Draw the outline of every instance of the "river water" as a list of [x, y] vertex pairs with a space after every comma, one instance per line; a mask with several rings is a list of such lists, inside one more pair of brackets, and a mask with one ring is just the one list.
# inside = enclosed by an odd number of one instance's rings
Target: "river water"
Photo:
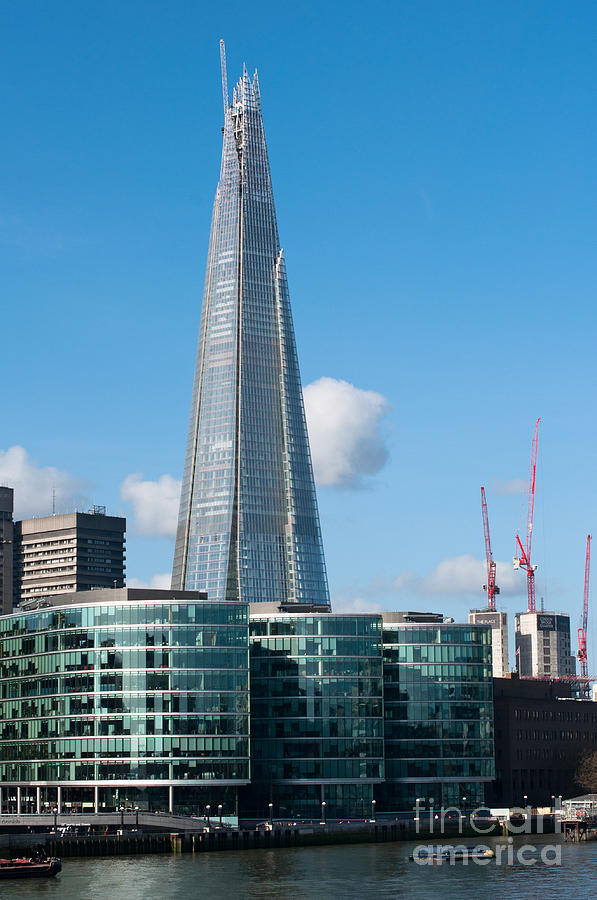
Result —
[[[460, 862], [452, 866], [421, 866], [406, 859], [416, 845], [404, 842], [376, 844], [177, 855], [91, 859], [64, 859], [62, 874], [51, 880], [0, 881], [0, 898], [30, 900], [161, 900], [192, 900], [202, 898], [229, 900], [297, 900], [366, 898], [393, 899], [399, 897], [451, 900], [523, 900], [584, 900], [597, 897], [597, 843], [563, 844], [555, 836], [529, 836], [527, 858], [536, 860], [536, 865], [524, 865], [517, 857], [523, 839], [514, 839], [514, 864], [509, 866], [506, 846], [499, 866], [494, 860], [484, 867]], [[553, 859], [554, 851], [545, 851], [546, 845], [561, 847], [561, 867], [541, 863], [541, 850]], [[488, 845], [506, 844], [505, 837], [487, 840]]]

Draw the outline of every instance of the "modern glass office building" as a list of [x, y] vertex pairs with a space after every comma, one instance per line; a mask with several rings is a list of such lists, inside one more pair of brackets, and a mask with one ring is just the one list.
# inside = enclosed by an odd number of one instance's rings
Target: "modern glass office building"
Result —
[[484, 803], [484, 785], [494, 778], [493, 694], [490, 626], [455, 624], [439, 615], [410, 613], [383, 613], [383, 630], [385, 733], [385, 783], [378, 791], [379, 809], [385, 811], [412, 809], [418, 797], [437, 807], [452, 805], [475, 807]]
[[221, 172], [214, 205], [173, 570], [172, 588], [208, 591], [209, 599], [329, 604], [329, 596], [284, 259], [279, 240], [257, 75], [251, 79], [245, 69], [225, 110]]
[[252, 785], [240, 798], [244, 816], [262, 818], [267, 815], [270, 802], [273, 815], [283, 817], [369, 817], [372, 811], [373, 787], [383, 779], [383, 728], [381, 619], [380, 615], [345, 615], [284, 612], [262, 613], [258, 604], [251, 610], [250, 627]]
[[248, 665], [248, 605], [239, 602], [209, 602], [200, 593], [118, 589], [74, 593], [49, 600], [42, 606], [0, 617], [0, 804], [2, 811], [43, 811], [57, 804], [61, 810], [105, 811], [125, 806], [201, 815], [208, 803], [215, 809], [221, 803], [226, 816], [236, 815], [237, 788], [249, 780]]

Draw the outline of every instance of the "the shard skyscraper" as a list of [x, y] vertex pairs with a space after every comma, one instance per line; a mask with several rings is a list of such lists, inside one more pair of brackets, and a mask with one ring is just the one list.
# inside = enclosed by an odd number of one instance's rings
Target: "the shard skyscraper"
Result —
[[214, 204], [172, 580], [173, 589], [206, 590], [210, 599], [330, 604], [283, 252], [279, 240], [257, 76], [250, 78], [245, 69], [228, 104], [226, 86], [221, 173]]

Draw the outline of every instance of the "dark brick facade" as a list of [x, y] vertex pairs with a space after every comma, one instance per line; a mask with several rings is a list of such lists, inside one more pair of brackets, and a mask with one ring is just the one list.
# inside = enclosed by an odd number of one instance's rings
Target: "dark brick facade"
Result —
[[588, 750], [597, 750], [597, 703], [585, 699], [579, 700], [573, 698], [571, 684], [549, 680], [520, 679], [514, 674], [509, 677], [494, 679], [495, 750], [496, 780], [487, 790], [488, 805], [499, 807], [522, 805], [525, 794], [531, 806], [551, 806], [553, 796], [571, 796], [579, 791], [573, 777], [580, 758]]

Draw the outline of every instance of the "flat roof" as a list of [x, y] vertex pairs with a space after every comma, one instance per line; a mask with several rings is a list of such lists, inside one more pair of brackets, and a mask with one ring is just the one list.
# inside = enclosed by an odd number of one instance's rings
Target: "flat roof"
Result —
[[76, 591], [24, 601], [13, 611], [12, 615], [41, 609], [102, 603], [118, 603], [150, 601], [172, 602], [181, 601], [191, 602], [195, 601], [208, 602], [208, 596], [206, 592], [194, 591], [182, 591], [167, 589], [133, 588], [125, 587], [121, 588], [101, 588], [84, 591]]

